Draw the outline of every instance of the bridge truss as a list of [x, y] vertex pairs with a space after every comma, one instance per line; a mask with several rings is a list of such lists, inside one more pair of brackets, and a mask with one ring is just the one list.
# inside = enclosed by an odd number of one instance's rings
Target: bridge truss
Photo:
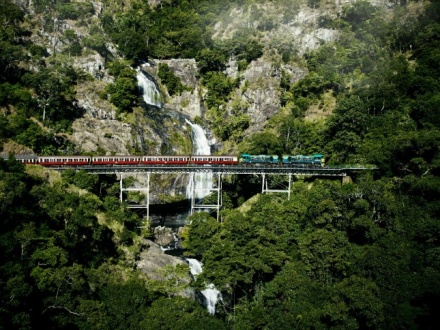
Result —
[[[193, 180], [191, 196], [191, 214], [200, 210], [205, 210], [216, 211], [218, 220], [221, 207], [223, 203], [222, 196], [222, 179], [224, 175], [256, 175], [262, 177], [262, 193], [286, 193], [290, 199], [292, 180], [292, 176], [305, 176], [338, 177], [346, 178], [349, 172], [355, 171], [372, 170], [372, 167], [360, 166], [316, 167], [297, 167], [266, 165], [254, 165], [250, 166], [242, 165], [227, 166], [217, 165], [204, 166], [196, 165], [151, 165], [147, 166], [143, 165], [131, 166], [124, 165], [102, 166], [91, 165], [87, 166], [81, 166], [73, 169], [78, 170], [84, 170], [90, 174], [114, 174], [118, 175], [120, 182], [120, 201], [123, 202], [123, 193], [133, 191], [145, 193], [146, 197], [146, 205], [132, 205], [127, 207], [145, 209], [149, 220], [150, 200], [150, 180], [151, 174], [190, 174], [190, 180]], [[206, 193], [217, 193], [216, 203], [208, 204], [204, 204], [197, 201], [195, 197], [195, 190], [194, 178], [196, 173], [212, 173], [216, 181], [215, 186]], [[124, 187], [122, 180], [136, 173], [146, 175], [147, 180], [145, 186], [139, 187]], [[281, 189], [275, 189], [269, 185], [269, 178], [275, 176], [287, 176], [288, 185]], [[50, 168], [60, 171], [73, 168], [71, 167], [62, 166]]]

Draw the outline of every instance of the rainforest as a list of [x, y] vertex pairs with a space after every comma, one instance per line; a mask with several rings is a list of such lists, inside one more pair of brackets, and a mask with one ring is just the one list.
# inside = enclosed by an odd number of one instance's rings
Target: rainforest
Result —
[[[182, 0], [118, 1], [44, 0], [24, 1], [0, 0], [0, 329], [434, 329], [440, 322], [440, 1], [433, 1], [231, 0]], [[179, 248], [174, 254], [153, 242], [157, 230], [141, 211], [127, 207], [146, 198], [142, 194], [130, 191], [120, 198], [122, 184], [135, 184], [136, 178], [119, 179], [114, 175], [95, 175], [73, 168], [60, 171], [15, 161], [24, 155], [76, 156], [119, 155], [189, 155], [192, 151], [191, 134], [184, 129], [186, 120], [201, 126], [208, 133], [212, 155], [323, 155], [326, 165], [368, 164], [375, 170], [350, 172], [351, 181], [315, 176], [295, 176], [289, 195], [278, 193], [262, 194], [259, 177], [231, 175], [224, 179], [220, 216], [201, 211], [187, 216], [178, 232]], [[169, 192], [180, 180], [154, 179], [157, 204], [185, 203], [185, 195]], [[138, 81], [141, 70], [152, 83], [156, 93], [149, 105], [141, 95]], [[208, 311], [199, 292], [213, 285], [220, 293], [214, 312]], [[191, 276], [188, 259], [200, 260], [204, 270], [196, 276]], [[215, 197], [206, 196], [206, 205]]]

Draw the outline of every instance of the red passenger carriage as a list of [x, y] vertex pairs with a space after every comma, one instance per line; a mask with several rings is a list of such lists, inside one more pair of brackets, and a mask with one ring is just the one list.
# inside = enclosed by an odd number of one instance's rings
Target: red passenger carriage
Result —
[[200, 165], [208, 165], [212, 164], [217, 165], [234, 165], [238, 164], [238, 157], [236, 156], [224, 156], [202, 155], [193, 155], [195, 156], [191, 156], [191, 164]]
[[91, 157], [89, 156], [39, 156], [38, 159], [38, 164], [44, 166], [62, 166], [67, 165], [74, 166], [85, 165], [89, 165], [91, 162]]
[[187, 165], [190, 161], [190, 156], [183, 156], [179, 155], [181, 156], [142, 156], [141, 159], [141, 164], [146, 165]]
[[141, 156], [129, 155], [116, 155], [112, 156], [93, 156], [92, 163], [94, 165], [139, 165], [141, 158]]

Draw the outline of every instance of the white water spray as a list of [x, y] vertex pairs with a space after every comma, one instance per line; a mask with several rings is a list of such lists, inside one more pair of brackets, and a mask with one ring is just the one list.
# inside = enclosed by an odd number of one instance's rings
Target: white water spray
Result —
[[[191, 122], [185, 119], [186, 122], [191, 126], [193, 134], [193, 144], [194, 148], [193, 153], [195, 155], [210, 155], [210, 147], [208, 141], [204, 132], [203, 128], [196, 124], [191, 123]], [[213, 173], [195, 173], [194, 176], [194, 188], [195, 198], [200, 199], [205, 197], [211, 192], [213, 184], [212, 185]], [[191, 198], [193, 189], [193, 183], [190, 176], [186, 191], [187, 198]]]
[[152, 105], [157, 107], [161, 107], [161, 96], [154, 82], [148, 79], [146, 75], [144, 74], [140, 68], [136, 68], [137, 74], [137, 76], [138, 86], [142, 94], [144, 100], [147, 104]]
[[[221, 299], [221, 295], [220, 291], [215, 288], [213, 284], [208, 284], [205, 290], [200, 291], [205, 298], [205, 305], [208, 311], [211, 315], [215, 314], [216, 306], [217, 302]], [[195, 278], [203, 271], [202, 267], [202, 263], [195, 259], [187, 258], [188, 264], [189, 262], [190, 271], [194, 278]]]

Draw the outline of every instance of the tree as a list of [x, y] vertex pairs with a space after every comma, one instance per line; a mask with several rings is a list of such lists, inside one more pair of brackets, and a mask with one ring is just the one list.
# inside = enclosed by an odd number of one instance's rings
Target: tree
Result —
[[104, 286], [101, 286], [98, 291], [99, 299], [102, 303], [102, 309], [104, 310], [107, 317], [107, 325], [114, 329], [139, 329], [143, 320], [144, 320], [147, 312], [147, 306], [151, 300], [150, 294], [142, 281], [141, 281], [134, 278], [124, 283], [109, 283]]
[[146, 329], [200, 329], [225, 329], [226, 327], [222, 321], [214, 317], [209, 315], [207, 311], [198, 303], [190, 299], [179, 297], [174, 297], [172, 298], [160, 298], [153, 302], [151, 306], [147, 311], [145, 318], [141, 323], [141, 328]]
[[166, 84], [169, 95], [171, 96], [182, 93], [186, 88], [185, 87], [181, 82], [179, 77], [175, 76], [174, 74], [170, 69], [168, 65], [160, 62], [159, 66], [158, 75], [162, 82], [165, 86]]
[[131, 78], [123, 77], [118, 77], [114, 83], [107, 85], [106, 90], [110, 95], [110, 101], [121, 111], [131, 111], [132, 108], [137, 100], [137, 84], [134, 78], [130, 77]]
[[278, 155], [282, 154], [282, 146], [279, 138], [275, 134], [268, 132], [259, 132], [261, 133], [256, 133], [252, 136], [251, 140], [251, 144], [249, 149], [247, 152], [251, 154], [257, 155], [261, 154]]
[[193, 256], [199, 258], [209, 249], [211, 245], [209, 241], [220, 229], [220, 224], [217, 220], [212, 217], [207, 213], [203, 212], [199, 212], [192, 215], [189, 219], [189, 224], [187, 227], [186, 232], [184, 236], [183, 245], [187, 250], [185, 254]]
[[283, 217], [273, 217], [277, 204], [277, 200], [271, 200], [270, 196], [261, 196], [250, 213], [244, 214], [235, 210], [226, 212], [223, 216], [224, 220], [220, 229], [209, 241], [210, 247], [203, 255], [202, 259], [205, 270], [198, 278], [201, 282], [212, 282], [221, 290], [225, 290], [236, 295], [236, 300], [243, 296], [252, 295], [258, 283], [270, 279], [288, 258], [287, 252], [290, 235], [288, 230], [290, 222], [283, 221]]
[[226, 56], [220, 49], [214, 48], [215, 49], [207, 48], [203, 48], [197, 56], [197, 63], [199, 70], [202, 75], [210, 71], [216, 72], [221, 71], [225, 69]]

